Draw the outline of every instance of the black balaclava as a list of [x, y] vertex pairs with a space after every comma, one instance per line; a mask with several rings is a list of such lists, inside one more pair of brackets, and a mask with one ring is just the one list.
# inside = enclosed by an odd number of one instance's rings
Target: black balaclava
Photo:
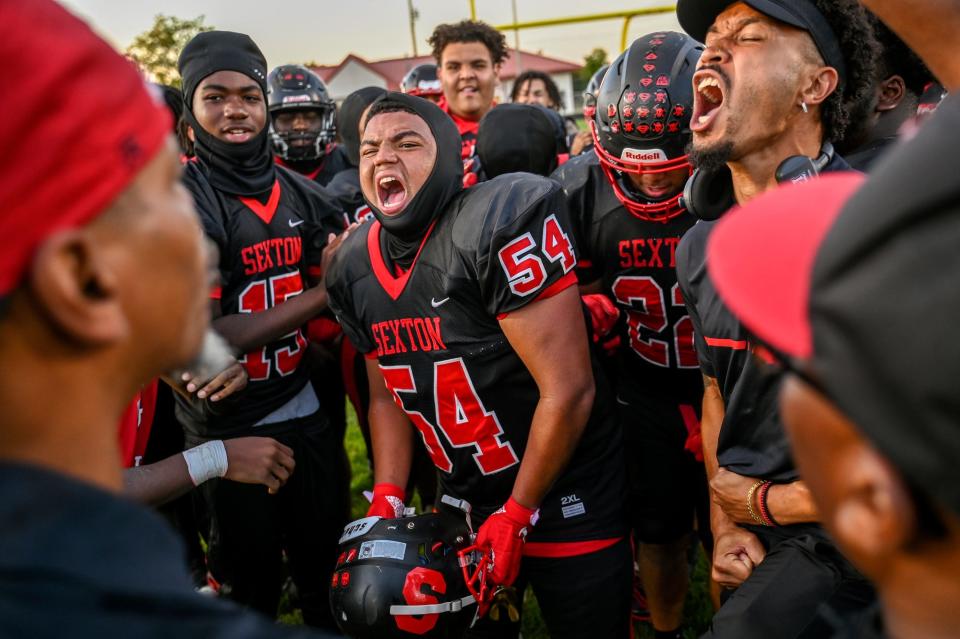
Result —
[[461, 158], [461, 138], [456, 126], [447, 114], [430, 101], [416, 96], [395, 92], [390, 92], [374, 103], [374, 106], [385, 101], [395, 102], [413, 111], [427, 123], [436, 141], [437, 152], [433, 169], [421, 188], [401, 213], [391, 216], [384, 215], [373, 203], [368, 201], [371, 210], [386, 232], [381, 234], [381, 241], [391, 261], [402, 268], [408, 268], [412, 261], [429, 226], [443, 212], [445, 207], [462, 189], [463, 164]]
[[346, 97], [338, 111], [337, 118], [337, 130], [340, 136], [342, 146], [347, 156], [348, 161], [355, 167], [359, 165], [359, 152], [360, 142], [359, 125], [363, 112], [374, 102], [385, 95], [387, 91], [381, 88], [372, 86], [358, 89]]
[[275, 180], [275, 169], [270, 145], [269, 126], [265, 126], [253, 139], [242, 143], [224, 142], [206, 131], [197, 121], [192, 110], [194, 93], [203, 79], [219, 71], [236, 71], [249, 77], [261, 87], [265, 101], [267, 93], [267, 65], [264, 56], [250, 37], [244, 34], [224, 31], [211, 31], [198, 34], [184, 47], [179, 59], [178, 66], [183, 82], [184, 118], [192, 128], [196, 137], [195, 152], [211, 183], [218, 189], [231, 194], [245, 196], [259, 195], [270, 190]]
[[555, 126], [543, 106], [514, 103], [508, 103], [494, 107], [480, 120], [476, 151], [486, 174], [490, 179], [502, 174], [522, 171], [547, 176], [557, 167], [558, 145]]

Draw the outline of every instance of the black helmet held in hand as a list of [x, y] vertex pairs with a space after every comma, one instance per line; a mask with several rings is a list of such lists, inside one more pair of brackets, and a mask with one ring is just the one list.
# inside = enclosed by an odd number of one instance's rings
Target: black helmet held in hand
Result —
[[692, 77], [704, 46], [686, 35], [674, 32], [657, 32], [639, 38], [611, 64], [598, 91], [596, 112], [589, 124], [595, 141], [595, 152], [621, 203], [633, 214], [645, 219], [667, 220], [683, 212], [678, 203], [679, 194], [661, 202], [651, 202], [633, 195], [625, 179], [627, 174], [661, 173], [689, 166], [686, 147], [691, 138], [690, 121], [693, 105]]
[[271, 135], [275, 153], [285, 161], [303, 161], [318, 160], [324, 156], [328, 146], [334, 142], [336, 134], [336, 105], [329, 95], [326, 86], [317, 74], [300, 65], [283, 65], [272, 70], [268, 77], [268, 106], [271, 117]]
[[477, 603], [466, 583], [467, 568], [473, 565], [477, 554], [471, 551], [471, 532], [465, 518], [445, 511], [398, 519], [364, 518], [347, 525], [340, 540], [340, 553], [330, 588], [331, 608], [340, 630], [353, 639], [382, 639], [416, 637], [451, 639], [461, 637], [476, 615]]

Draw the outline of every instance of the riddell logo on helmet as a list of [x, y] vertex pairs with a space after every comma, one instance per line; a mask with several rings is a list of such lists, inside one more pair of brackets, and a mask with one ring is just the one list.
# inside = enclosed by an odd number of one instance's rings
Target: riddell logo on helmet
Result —
[[661, 149], [640, 150], [629, 148], [625, 148], [621, 155], [621, 160], [627, 160], [635, 162], [663, 162], [668, 160], [666, 155]]

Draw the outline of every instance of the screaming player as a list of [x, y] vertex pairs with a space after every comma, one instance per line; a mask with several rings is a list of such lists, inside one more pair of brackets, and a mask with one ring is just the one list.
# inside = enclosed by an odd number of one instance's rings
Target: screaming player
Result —
[[[370, 514], [391, 518], [402, 514], [415, 428], [439, 472], [443, 504], [470, 502], [479, 547], [494, 559], [489, 579], [494, 585], [532, 584], [552, 637], [628, 637], [631, 555], [621, 519], [622, 465], [618, 430], [610, 412], [611, 400], [602, 385], [596, 388], [574, 272], [576, 261], [560, 186], [545, 178], [511, 173], [463, 192], [459, 137], [457, 129], [438, 107], [419, 98], [392, 92], [370, 108], [362, 135], [360, 172], [363, 191], [377, 219], [354, 232], [327, 273], [331, 302], [350, 340], [366, 355], [371, 397], [370, 419], [375, 461], [375, 488]], [[480, 636], [516, 636], [519, 627], [502, 614], [503, 629], [487, 617], [473, 630]]]

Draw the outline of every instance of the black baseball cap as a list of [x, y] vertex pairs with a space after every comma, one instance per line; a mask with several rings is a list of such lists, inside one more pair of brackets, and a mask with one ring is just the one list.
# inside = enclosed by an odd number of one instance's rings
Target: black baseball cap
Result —
[[[841, 85], [846, 79], [846, 64], [840, 44], [836, 34], [826, 18], [811, 0], [741, 0], [747, 5], [763, 14], [809, 33], [817, 48], [827, 65], [837, 70]], [[718, 16], [730, 5], [735, 4], [738, 0], [678, 0], [676, 10], [679, 23], [686, 32], [700, 42], [705, 42], [708, 31]]]
[[956, 469], [960, 455], [960, 201], [960, 185], [952, 159], [960, 143], [960, 96], [951, 96], [914, 139], [882, 159], [869, 179], [856, 173], [836, 174], [770, 191], [724, 217], [715, 227], [707, 247], [707, 269], [722, 299], [752, 333], [797, 371], [805, 371], [910, 483], [956, 514], [960, 514], [960, 483]]

